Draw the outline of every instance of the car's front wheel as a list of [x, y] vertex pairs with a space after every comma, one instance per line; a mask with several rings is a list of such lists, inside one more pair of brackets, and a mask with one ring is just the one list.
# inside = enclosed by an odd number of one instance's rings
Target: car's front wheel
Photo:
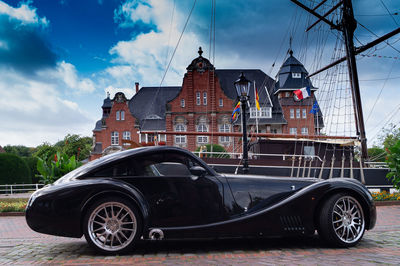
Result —
[[112, 254], [124, 253], [131, 249], [140, 236], [142, 225], [141, 217], [137, 209], [132, 203], [124, 199], [115, 197], [108, 197], [93, 203], [86, 213], [83, 223], [83, 228], [85, 237], [88, 243], [97, 250], [103, 253]]
[[350, 195], [343, 193], [332, 195], [325, 203], [324, 203], [319, 214], [319, 227], [318, 232], [321, 237], [329, 243], [335, 246], [344, 247], [348, 247], [355, 246], [361, 239], [365, 231], [365, 219], [362, 206], [356, 198]]

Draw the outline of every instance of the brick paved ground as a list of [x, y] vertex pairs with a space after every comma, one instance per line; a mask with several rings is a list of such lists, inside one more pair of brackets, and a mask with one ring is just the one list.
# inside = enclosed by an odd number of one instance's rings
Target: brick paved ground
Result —
[[366, 233], [363, 239], [357, 247], [345, 249], [335, 249], [325, 246], [317, 237], [281, 239], [250, 240], [184, 241], [144, 242], [138, 244], [137, 249], [132, 251], [130, 255], [105, 257], [94, 253], [87, 245], [84, 239], [76, 239], [56, 237], [38, 234], [32, 231], [27, 227], [24, 217], [0, 217], [0, 264], [7, 264], [28, 265], [32, 264], [99, 265], [115, 265], [130, 264], [141, 265], [154, 264], [177, 265], [187, 264], [208, 265], [251, 265], [300, 264], [315, 265], [386, 264], [400, 265], [400, 206], [383, 206], [378, 208], [378, 222], [375, 229]]

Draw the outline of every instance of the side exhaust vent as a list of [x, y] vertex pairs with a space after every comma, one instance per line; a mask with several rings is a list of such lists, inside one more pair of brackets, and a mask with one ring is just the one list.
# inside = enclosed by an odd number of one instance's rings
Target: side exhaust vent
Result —
[[152, 229], [149, 233], [149, 239], [152, 240], [162, 240], [164, 238], [164, 234], [162, 230], [160, 229]]
[[280, 218], [281, 224], [284, 230], [287, 231], [304, 231], [305, 229], [302, 220], [300, 216], [281, 216]]

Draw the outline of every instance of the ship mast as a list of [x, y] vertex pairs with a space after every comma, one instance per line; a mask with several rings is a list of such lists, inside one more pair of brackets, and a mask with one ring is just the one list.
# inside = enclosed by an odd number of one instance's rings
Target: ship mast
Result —
[[[318, 14], [315, 10], [327, 1], [324, 0], [313, 9], [311, 9], [297, 0], [290, 0], [294, 3], [318, 18], [318, 20], [305, 30], [309, 30], [322, 20], [332, 28], [342, 32], [345, 41], [346, 51], [346, 57], [340, 59], [308, 76], [310, 77], [323, 71], [337, 64], [347, 60], [348, 69], [353, 101], [354, 112], [356, 125], [357, 134], [361, 144], [361, 160], [362, 162], [368, 159], [367, 141], [366, 137], [364, 121], [362, 107], [356, 62], [355, 55], [360, 53], [385, 40], [395, 35], [400, 32], [400, 27], [393, 31], [362, 47], [356, 48], [355, 49], [353, 40], [354, 36], [354, 32], [357, 26], [357, 23], [354, 17], [353, 9], [351, 0], [344, 0], [340, 1], [323, 15]], [[337, 25], [327, 19], [326, 17], [342, 5], [343, 14], [341, 22]]]

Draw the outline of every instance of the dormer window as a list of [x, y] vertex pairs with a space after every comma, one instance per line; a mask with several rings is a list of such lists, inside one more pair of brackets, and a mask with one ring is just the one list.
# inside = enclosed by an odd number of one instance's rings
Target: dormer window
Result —
[[301, 78], [301, 73], [292, 73], [292, 78]]

